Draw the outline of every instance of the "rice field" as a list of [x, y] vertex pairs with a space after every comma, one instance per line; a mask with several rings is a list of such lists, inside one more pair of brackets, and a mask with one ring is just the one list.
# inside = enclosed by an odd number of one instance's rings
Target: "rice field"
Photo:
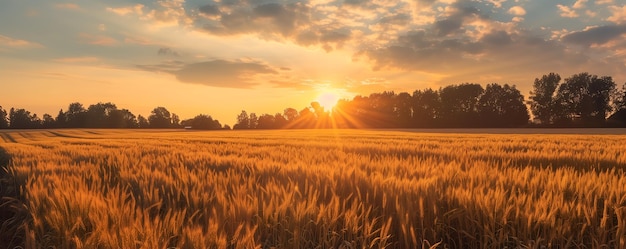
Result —
[[35, 130], [31, 131], [0, 131], [0, 164], [6, 165], [0, 184], [0, 248], [421, 248], [626, 248], [626, 134], [522, 134], [476, 130], [472, 134], [453, 131], [306, 130], [270, 131], [222, 131], [200, 132], [161, 130]]

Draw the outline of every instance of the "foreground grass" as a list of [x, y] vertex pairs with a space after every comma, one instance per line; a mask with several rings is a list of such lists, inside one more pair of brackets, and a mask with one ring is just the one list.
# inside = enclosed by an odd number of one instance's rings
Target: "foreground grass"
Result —
[[313, 131], [190, 132], [99, 130], [53, 130], [40, 131], [4, 132], [0, 141], [5, 156], [10, 156], [1, 189], [4, 194], [0, 209], [7, 210], [0, 230], [5, 247], [17, 245], [30, 248], [397, 248], [439, 247], [443, 248], [566, 247], [626, 247], [626, 135], [594, 135], [434, 134], [388, 131], [329, 130]]

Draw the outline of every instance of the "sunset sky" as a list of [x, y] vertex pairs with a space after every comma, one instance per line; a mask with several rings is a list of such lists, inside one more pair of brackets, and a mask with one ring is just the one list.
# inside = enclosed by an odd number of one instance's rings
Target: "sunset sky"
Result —
[[534, 78], [555, 71], [565, 78], [579, 72], [612, 76], [620, 87], [626, 80], [626, 6], [622, 0], [577, 1], [483, 0], [472, 1], [454, 0], [313, 0], [309, 1], [269, 0], [164, 0], [160, 1], [90, 0], [59, 1], [3, 0], [0, 4], [0, 105], [7, 109], [11, 107], [24, 108], [41, 116], [46, 112], [55, 116], [61, 108], [66, 109], [69, 103], [78, 101], [86, 106], [99, 102], [111, 102], [147, 117], [155, 106], [164, 106], [184, 119], [203, 113], [211, 115], [225, 124], [234, 124], [237, 115], [242, 109], [260, 114], [281, 112], [286, 107], [301, 109], [320, 96], [330, 91], [345, 98], [387, 90], [398, 92], [470, 82], [484, 85], [488, 83], [515, 84], [527, 98]]

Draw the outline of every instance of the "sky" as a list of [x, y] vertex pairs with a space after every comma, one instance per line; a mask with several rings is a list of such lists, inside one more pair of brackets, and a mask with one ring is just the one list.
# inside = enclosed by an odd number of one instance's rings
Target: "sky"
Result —
[[146, 117], [154, 107], [163, 106], [183, 119], [206, 113], [226, 124], [233, 125], [240, 111], [275, 114], [288, 107], [302, 109], [321, 96], [331, 93], [344, 98], [384, 91], [405, 92], [468, 82], [485, 85], [490, 83], [513, 84], [528, 98], [534, 79], [551, 72], [559, 73], [563, 78], [582, 72], [612, 77], [620, 87], [626, 80], [626, 4], [621, 0], [530, 1], [526, 0], [320, 0], [301, 1], [281, 0], [163, 0], [159, 1], [127, 0], [1, 0], [0, 5], [0, 106], [24, 108], [41, 116], [45, 113], [55, 115], [74, 101], [87, 105], [109, 101]]

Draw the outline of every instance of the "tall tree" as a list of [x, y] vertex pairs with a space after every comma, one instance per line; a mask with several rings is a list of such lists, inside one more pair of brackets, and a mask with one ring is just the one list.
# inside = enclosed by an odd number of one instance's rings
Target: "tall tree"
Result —
[[171, 113], [164, 107], [157, 107], [152, 110], [151, 114], [148, 118], [150, 125], [151, 128], [169, 128], [172, 126], [172, 122]]
[[209, 130], [217, 130], [222, 129], [222, 126], [218, 120], [214, 120], [210, 115], [199, 114], [201, 115], [198, 115], [192, 119], [183, 121], [182, 124], [186, 126], [191, 126], [192, 129]]
[[555, 112], [555, 99], [554, 101], [555, 92], [560, 83], [561, 79], [560, 75], [555, 73], [551, 73], [542, 76], [541, 79], [536, 78], [533, 84], [533, 91], [530, 92], [530, 98], [529, 103], [531, 106], [531, 110], [535, 118], [539, 119], [541, 123], [548, 124], [552, 122], [554, 118]]
[[394, 111], [396, 119], [396, 124], [398, 127], [407, 128], [411, 126], [411, 121], [413, 112], [412, 107], [412, 96], [406, 92], [402, 92], [395, 96], [395, 101]]
[[61, 109], [58, 114], [56, 118], [55, 119], [56, 127], [59, 128], [67, 128], [67, 122], [68, 122], [67, 118], [67, 114]]
[[54, 128], [56, 127], [56, 122], [54, 118], [49, 114], [47, 114], [47, 113], [43, 115], [43, 119], [41, 120], [41, 124], [42, 128], [47, 128], [45, 129]]
[[560, 111], [558, 116], [561, 120], [570, 121], [575, 118], [579, 118], [587, 124], [602, 122], [606, 119], [607, 112], [611, 112], [610, 97], [615, 88], [615, 84], [610, 76], [599, 77], [585, 72], [573, 75], [566, 79], [564, 83], [560, 85], [557, 94], [556, 101]]
[[524, 103], [524, 98], [520, 92], [513, 85], [512, 87], [507, 84], [503, 86], [496, 84], [489, 84], [486, 88], [478, 103], [478, 111], [482, 121], [482, 126], [493, 127], [510, 127], [521, 126], [527, 124], [529, 119], [528, 109]]
[[9, 122], [7, 118], [7, 114], [6, 110], [3, 109], [1, 105], [0, 107], [0, 129], [5, 129], [9, 127]]
[[438, 92], [434, 90], [429, 88], [430, 89], [420, 90], [414, 91], [412, 96], [413, 124], [414, 127], [431, 127], [435, 126], [435, 122], [437, 117], [437, 113], [441, 107], [441, 103], [440, 98]]
[[441, 102], [440, 114], [441, 116], [442, 125], [446, 127], [475, 127], [479, 125], [479, 118], [477, 110], [477, 106], [479, 98], [484, 90], [479, 84], [474, 84], [467, 83], [459, 85], [453, 85], [445, 87], [439, 91]]
[[41, 120], [34, 114], [32, 114], [28, 111], [24, 109], [17, 109], [11, 108], [9, 115], [10, 122], [9, 124], [9, 128], [14, 129], [27, 129], [40, 128]]
[[77, 102], [73, 102], [75, 103], [72, 103], [68, 106], [68, 110], [65, 115], [66, 117], [67, 123], [66, 121], [67, 127], [74, 128], [82, 128], [86, 127], [86, 110], [81, 103]]
[[100, 103], [94, 104], [89, 106], [86, 112], [86, 127], [93, 128], [104, 128], [109, 127], [110, 124], [109, 119], [110, 113], [117, 110], [117, 108], [115, 104], [109, 102], [107, 103]]
[[241, 110], [243, 111], [237, 116], [237, 122], [234, 126], [233, 128], [236, 129], [248, 129], [250, 128], [249, 123], [249, 116], [245, 110]]
[[137, 124], [138, 128], [148, 128], [150, 127], [150, 123], [149, 122], [146, 118], [141, 115], [138, 115], [137, 118]]

